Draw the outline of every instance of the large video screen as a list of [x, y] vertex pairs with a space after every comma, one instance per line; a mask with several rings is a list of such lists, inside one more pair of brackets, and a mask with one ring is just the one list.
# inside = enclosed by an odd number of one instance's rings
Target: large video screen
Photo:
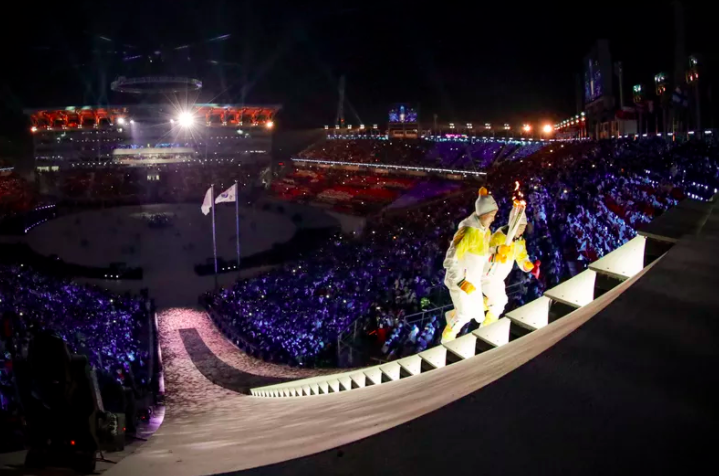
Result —
[[415, 108], [404, 105], [399, 105], [391, 108], [389, 112], [389, 123], [414, 123], [418, 122], [418, 114]]

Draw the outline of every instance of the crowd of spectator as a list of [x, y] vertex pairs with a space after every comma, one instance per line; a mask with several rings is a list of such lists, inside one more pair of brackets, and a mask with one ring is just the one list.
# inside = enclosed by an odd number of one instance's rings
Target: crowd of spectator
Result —
[[0, 172], [0, 217], [22, 212], [29, 210], [37, 203], [37, 199], [30, 184], [24, 179], [12, 171]]
[[460, 170], [485, 170], [504, 161], [518, 160], [537, 152], [550, 143], [535, 141], [514, 141], [477, 139], [457, 140], [429, 140], [358, 138], [345, 140], [341, 139], [330, 139], [312, 145], [300, 153], [298, 157], [306, 159], [375, 164], [385, 164], [426, 167]]
[[421, 182], [427, 180], [393, 174], [378, 174], [368, 171], [344, 170], [340, 168], [315, 169], [311, 168], [298, 168], [273, 181], [270, 187], [273, 194], [280, 199], [304, 203], [319, 203], [325, 206], [330, 206], [337, 211], [360, 214], [381, 209], [394, 201]]
[[64, 169], [56, 172], [42, 172], [37, 174], [38, 189], [46, 196], [78, 204], [104, 202], [122, 204], [201, 201], [210, 184], [215, 184], [217, 190], [223, 190], [231, 186], [236, 179], [242, 188], [256, 183], [261, 170], [268, 165], [252, 164], [241, 164], [234, 162], [219, 162], [210, 164], [190, 163], [167, 164], [145, 167], [134, 167], [111, 165], [95, 168]]
[[0, 410], [4, 412], [11, 411], [15, 398], [12, 382], [12, 359], [26, 358], [30, 340], [38, 331], [49, 331], [61, 337], [66, 342], [70, 352], [87, 356], [90, 364], [96, 370], [102, 391], [105, 383], [128, 384], [127, 379], [132, 379], [134, 385], [147, 387], [151, 377], [149, 334], [149, 302], [146, 298], [127, 295], [115, 295], [96, 287], [77, 284], [67, 280], [38, 272], [22, 264], [10, 265], [0, 265], [0, 315], [3, 319], [0, 340], [0, 359], [3, 365], [0, 371]]
[[[398, 357], [433, 344], [444, 321], [441, 311], [419, 324], [405, 323], [404, 318], [419, 310], [429, 295], [444, 294], [444, 299], [433, 297], [431, 305], [441, 305], [448, 301], [441, 283], [443, 277], [442, 258], [459, 220], [472, 213], [475, 189], [409, 212], [381, 215], [369, 222], [362, 237], [337, 236], [316, 254], [262, 276], [237, 282], [234, 286], [204, 297], [214, 311], [230, 319], [239, 339], [265, 358], [311, 366], [357, 320], [364, 332], [375, 336], [385, 356]], [[489, 171], [488, 186], [500, 204], [497, 227], [506, 222], [516, 181], [527, 196], [530, 228], [526, 236], [530, 254], [543, 263], [539, 281], [516, 270], [507, 281], [513, 289], [508, 310], [539, 296], [543, 291], [585, 268], [588, 264], [636, 235], [636, 228], [678, 202], [691, 187], [693, 196], [708, 199], [719, 185], [719, 150], [709, 142], [667, 143], [659, 139], [622, 141], [551, 143], [529, 155], [496, 163]], [[343, 155], [355, 153], [342, 150], [342, 140], [334, 144]], [[348, 151], [358, 150], [350, 145]]]

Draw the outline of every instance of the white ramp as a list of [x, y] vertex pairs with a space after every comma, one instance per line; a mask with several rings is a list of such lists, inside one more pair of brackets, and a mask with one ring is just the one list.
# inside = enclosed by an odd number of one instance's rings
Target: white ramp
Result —
[[312, 383], [311, 385], [310, 383], [310, 388], [313, 395], [319, 395], [320, 393], [320, 388], [318, 384], [316, 383]]
[[563, 303], [576, 308], [579, 308], [591, 302], [594, 298], [594, 288], [596, 277], [596, 272], [590, 269], [587, 269], [572, 278], [545, 292], [544, 295], [555, 301]]
[[641, 271], [644, 266], [644, 255], [646, 243], [646, 237], [639, 235], [615, 250], [589, 265], [589, 269], [620, 279], [629, 279]]
[[333, 379], [329, 381], [328, 380], [328, 384], [331, 389], [336, 393], [339, 393], [340, 389], [340, 384], [339, 380], [335, 379]]
[[329, 389], [330, 387], [327, 381], [322, 381], [318, 383], [318, 386], [321, 391], [323, 394], [327, 394], [329, 393]]
[[477, 338], [495, 347], [499, 347], [509, 342], [510, 322], [508, 318], [504, 317], [488, 326], [483, 326], [472, 332]]
[[403, 358], [397, 361], [398, 364], [408, 372], [411, 376], [418, 375], [421, 371], [421, 364], [422, 358], [418, 355], [413, 355], [408, 357]]
[[463, 359], [467, 359], [475, 355], [477, 337], [471, 333], [457, 338], [442, 345], [454, 354]]
[[436, 347], [429, 349], [418, 354], [421, 358], [435, 368], [441, 368], [446, 366], [446, 355], [447, 349], [441, 345]]
[[506, 314], [507, 317], [521, 326], [533, 331], [548, 325], [549, 309], [552, 299], [542, 296]]

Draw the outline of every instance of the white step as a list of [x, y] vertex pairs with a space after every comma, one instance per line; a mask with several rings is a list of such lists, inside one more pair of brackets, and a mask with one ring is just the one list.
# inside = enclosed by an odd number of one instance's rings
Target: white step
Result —
[[426, 350], [418, 354], [421, 358], [427, 362], [435, 368], [441, 368], [446, 366], [446, 355], [447, 349], [441, 345], [436, 347]]
[[322, 393], [327, 394], [329, 393], [329, 389], [330, 387], [327, 381], [321, 381], [323, 382], [318, 382], [318, 386]]
[[470, 333], [443, 344], [441, 344], [454, 354], [463, 359], [467, 359], [475, 355], [477, 337], [471, 333]]
[[379, 368], [390, 380], [395, 381], [400, 380], [400, 365], [396, 362], [390, 362], [383, 365]]
[[382, 383], [382, 373], [378, 366], [367, 369], [363, 371], [366, 376], [373, 384], [378, 385]]
[[644, 266], [644, 255], [646, 243], [646, 237], [639, 235], [615, 250], [589, 265], [589, 269], [620, 279], [629, 279], [641, 271]]
[[499, 347], [509, 342], [510, 325], [511, 323], [509, 319], [504, 317], [488, 326], [483, 326], [472, 332], [473, 335], [485, 342], [495, 347]]
[[338, 378], [338, 379], [344, 390], [348, 391], [352, 389], [352, 381], [349, 376], [345, 375], [343, 375]]
[[417, 355], [413, 355], [398, 360], [397, 363], [403, 368], [411, 375], [418, 375], [421, 371], [421, 363], [422, 359]]
[[551, 289], [546, 291], [544, 295], [558, 302], [563, 303], [576, 308], [579, 308], [591, 302], [594, 298], [594, 287], [597, 273], [589, 268], [566, 281]]
[[366, 385], [366, 378], [365, 374], [361, 372], [358, 372], [351, 375], [350, 376], [350, 377], [355, 384], [360, 388], [364, 388]]
[[552, 299], [542, 296], [506, 314], [507, 317], [521, 326], [533, 331], [545, 327], [548, 323], [549, 313], [549, 309]]
[[330, 388], [336, 393], [338, 393], [340, 390], [340, 381], [335, 378], [336, 379], [332, 379], [327, 382]]
[[320, 389], [318, 384], [316, 383], [312, 383], [311, 385], [310, 383], [310, 388], [313, 395], [319, 395], [320, 393]]

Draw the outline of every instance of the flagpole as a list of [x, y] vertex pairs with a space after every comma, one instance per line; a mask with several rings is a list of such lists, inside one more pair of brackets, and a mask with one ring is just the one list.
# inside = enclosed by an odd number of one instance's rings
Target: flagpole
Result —
[[235, 197], [236, 231], [236, 240], [237, 260], [238, 272], [240, 265], [240, 245], [239, 228], [240, 230], [239, 221], [239, 189], [238, 182], [236, 179], [235, 184]]
[[213, 250], [214, 262], [214, 271], [215, 277], [217, 277], [218, 271], [217, 253], [216, 240], [215, 212], [214, 186], [212, 183], [210, 188], [212, 200], [211, 201], [212, 223]]

